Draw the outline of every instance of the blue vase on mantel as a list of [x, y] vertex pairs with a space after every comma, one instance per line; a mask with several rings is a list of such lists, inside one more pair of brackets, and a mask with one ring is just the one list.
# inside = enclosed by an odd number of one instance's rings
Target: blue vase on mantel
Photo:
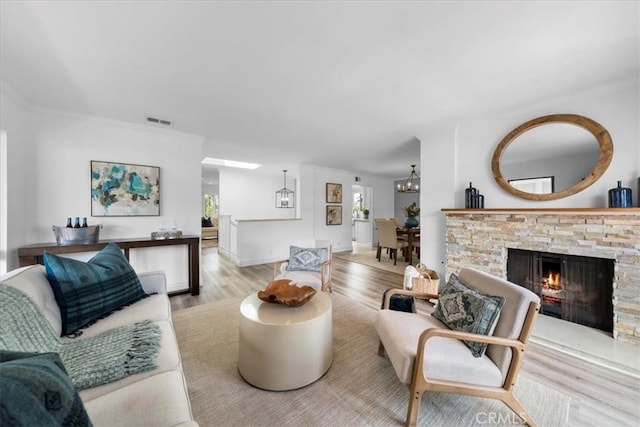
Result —
[[610, 189], [608, 193], [609, 197], [609, 208], [628, 208], [633, 207], [632, 200], [632, 190], [629, 188], [622, 187], [622, 182], [618, 180], [617, 184], [617, 188]]
[[419, 224], [418, 218], [411, 216], [409, 217], [408, 217], [405, 223], [405, 226], [408, 228], [413, 228], [418, 226]]

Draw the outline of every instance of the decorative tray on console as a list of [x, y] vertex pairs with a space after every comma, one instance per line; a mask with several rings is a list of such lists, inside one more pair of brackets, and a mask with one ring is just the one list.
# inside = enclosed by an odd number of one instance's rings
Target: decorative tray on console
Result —
[[155, 240], [172, 239], [178, 238], [182, 237], [182, 231], [176, 230], [163, 230], [159, 231], [156, 231], [151, 233], [151, 239]]

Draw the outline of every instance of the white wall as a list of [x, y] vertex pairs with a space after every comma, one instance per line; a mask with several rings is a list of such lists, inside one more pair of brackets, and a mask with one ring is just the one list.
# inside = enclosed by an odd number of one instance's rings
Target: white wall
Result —
[[440, 209], [455, 207], [457, 187], [464, 183], [456, 184], [456, 155], [457, 145], [455, 144], [457, 128], [455, 124], [449, 123], [443, 123], [439, 128], [431, 130], [429, 134], [421, 135], [421, 166], [421, 170], [420, 231], [420, 261], [431, 269], [436, 270], [440, 277], [444, 277], [445, 271], [444, 243], [445, 239], [445, 218]]
[[[608, 189], [615, 187], [618, 180], [622, 180], [624, 186], [636, 189], [640, 168], [640, 130], [638, 125], [640, 114], [639, 98], [640, 86], [638, 78], [605, 86], [567, 96], [544, 100], [538, 104], [515, 107], [507, 113], [468, 118], [456, 124], [443, 125], [440, 129], [427, 131], [421, 135], [422, 195], [429, 194], [421, 200], [421, 225], [439, 224], [430, 232], [422, 233], [421, 243], [424, 261], [443, 275], [445, 254], [444, 217], [440, 210], [444, 208], [464, 208], [464, 191], [470, 181], [485, 195], [485, 208], [607, 207]], [[538, 202], [517, 198], [505, 192], [493, 179], [491, 168], [491, 159], [496, 146], [505, 135], [520, 124], [533, 118], [554, 113], [570, 113], [584, 115], [598, 122], [608, 130], [613, 139], [614, 153], [611, 164], [600, 180], [580, 193], [559, 200]], [[634, 194], [634, 201], [638, 200], [638, 194]]]
[[[103, 224], [100, 239], [146, 237], [159, 228], [162, 221], [174, 220], [185, 235], [199, 235], [201, 226], [201, 172], [200, 168], [202, 137], [158, 128], [41, 109], [35, 109], [31, 118], [33, 133], [33, 151], [26, 162], [34, 165], [35, 185], [25, 191], [30, 218], [23, 244], [54, 241], [51, 225], [63, 225], [67, 217], [87, 216], [89, 224]], [[156, 166], [160, 167], [160, 216], [130, 217], [92, 217], [90, 199], [90, 160], [109, 161]], [[131, 263], [138, 272], [164, 270], [167, 274], [168, 284], [172, 290], [186, 287], [188, 283], [187, 268], [187, 246], [131, 250]]]
[[283, 173], [278, 174], [261, 172], [259, 169], [253, 170], [226, 168], [220, 168], [219, 175], [220, 213], [232, 216], [233, 220], [248, 219], [271, 219], [296, 218], [299, 208], [298, 204], [300, 199], [296, 181], [297, 171], [287, 171], [287, 188], [296, 191], [296, 208], [275, 208], [275, 193], [283, 187]]
[[[334, 252], [350, 251], [352, 247], [352, 226], [351, 222], [352, 214], [351, 210], [353, 197], [352, 184], [355, 184], [355, 176], [361, 177], [358, 185], [371, 188], [370, 213], [369, 218], [393, 216], [394, 208], [394, 194], [393, 183], [391, 179], [349, 171], [340, 170], [313, 166], [314, 176], [314, 194], [313, 198], [315, 215], [314, 226], [316, 239], [328, 240], [332, 242]], [[342, 184], [343, 192], [342, 206], [343, 210], [342, 225], [326, 225], [326, 183], [337, 183]], [[377, 242], [377, 234], [372, 226], [371, 242]]]
[[3, 82], [1, 82], [0, 97], [0, 129], [6, 132], [6, 144], [7, 168], [2, 175], [7, 175], [6, 190], [6, 229], [0, 237], [3, 242], [0, 246], [5, 253], [0, 254], [0, 259], [4, 260], [0, 265], [0, 273], [16, 268], [18, 264], [17, 248], [25, 244], [26, 229], [33, 221], [32, 201], [34, 182], [34, 166], [31, 155], [34, 151], [29, 116], [31, 110], [29, 106], [22, 98]]

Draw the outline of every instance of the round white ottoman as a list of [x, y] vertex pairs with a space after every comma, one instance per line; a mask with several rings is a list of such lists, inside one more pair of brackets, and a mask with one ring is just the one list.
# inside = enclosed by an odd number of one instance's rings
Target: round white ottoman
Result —
[[301, 307], [290, 307], [261, 301], [255, 293], [244, 299], [240, 306], [239, 347], [239, 357], [238, 366], [240, 375], [250, 384], [263, 389], [277, 391], [290, 390], [306, 386], [320, 378], [329, 368], [333, 359], [332, 334], [332, 300], [325, 292], [319, 292], [309, 301]]

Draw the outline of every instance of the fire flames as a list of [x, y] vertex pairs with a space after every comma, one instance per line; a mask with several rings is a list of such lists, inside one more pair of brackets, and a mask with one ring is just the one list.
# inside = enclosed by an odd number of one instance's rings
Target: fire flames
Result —
[[543, 287], [550, 290], [559, 292], [561, 290], [560, 283], [560, 273], [552, 271], [549, 271], [546, 276], [542, 279], [542, 283]]

